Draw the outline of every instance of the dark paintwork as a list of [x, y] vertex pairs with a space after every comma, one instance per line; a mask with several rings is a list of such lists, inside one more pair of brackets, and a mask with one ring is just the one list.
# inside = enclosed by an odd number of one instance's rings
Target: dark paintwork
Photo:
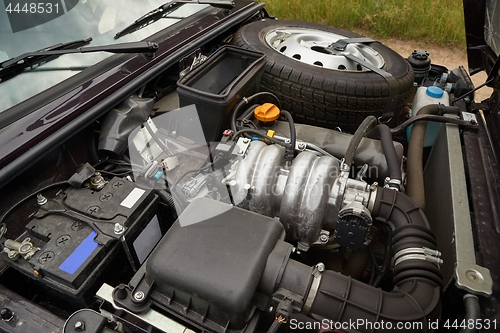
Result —
[[255, 5], [250, 1], [237, 1], [235, 8], [230, 11], [210, 8], [201, 11], [206, 15], [180, 30], [175, 32], [169, 37], [160, 42], [153, 58], [140, 54], [131, 57], [121, 56], [127, 60], [122, 63], [115, 64], [105, 72], [84, 83], [18, 120], [13, 122], [0, 130], [0, 169], [5, 167], [26, 152], [64, 127], [82, 115], [91, 108], [104, 101], [118, 89], [130, 83], [155, 66], [159, 66], [170, 55], [222, 25], [233, 17]]
[[486, 42], [484, 38], [485, 7], [485, 1], [469, 0], [463, 0], [465, 26], [469, 68], [470, 73], [473, 74], [485, 68], [482, 62], [481, 49], [486, 46]]

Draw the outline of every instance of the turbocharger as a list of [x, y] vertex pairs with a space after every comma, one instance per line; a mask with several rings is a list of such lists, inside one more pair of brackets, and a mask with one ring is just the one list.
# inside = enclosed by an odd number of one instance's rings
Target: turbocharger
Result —
[[261, 141], [252, 141], [243, 157], [233, 164], [232, 175], [227, 183], [230, 185], [234, 203], [238, 206], [269, 217], [278, 217], [284, 227], [288, 241], [297, 241], [299, 250], [306, 251], [313, 245], [326, 245], [334, 239], [339, 244], [353, 249], [357, 249], [367, 245], [370, 240], [369, 231], [372, 221], [371, 214], [376, 194], [376, 186], [371, 186], [365, 182], [348, 178], [350, 169], [341, 169], [345, 166], [337, 159], [329, 155], [320, 156], [308, 151], [301, 152], [293, 160], [291, 165], [287, 165], [284, 158], [286, 148], [275, 144], [269, 145]]

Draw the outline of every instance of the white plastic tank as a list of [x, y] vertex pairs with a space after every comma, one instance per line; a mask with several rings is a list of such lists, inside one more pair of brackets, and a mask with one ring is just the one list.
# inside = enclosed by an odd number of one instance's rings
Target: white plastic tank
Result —
[[[414, 98], [412, 109], [412, 116], [416, 116], [417, 112], [423, 107], [427, 105], [434, 104], [442, 104], [449, 107], [449, 101], [450, 101], [448, 93], [442, 89], [436, 86], [431, 86], [429, 87], [419, 87]], [[439, 131], [441, 124], [437, 122], [428, 122], [424, 143], [424, 147], [430, 147], [433, 145]], [[410, 125], [407, 130], [407, 140], [409, 141], [412, 128]]]

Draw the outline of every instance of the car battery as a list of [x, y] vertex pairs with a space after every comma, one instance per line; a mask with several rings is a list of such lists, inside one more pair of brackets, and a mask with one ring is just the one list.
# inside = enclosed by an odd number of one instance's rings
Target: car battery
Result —
[[140, 266], [164, 233], [158, 217], [158, 198], [152, 190], [140, 188], [134, 183], [122, 178], [114, 177], [100, 191], [84, 188], [69, 188], [58, 193], [52, 198], [40, 203], [38, 209], [31, 217], [31, 221], [26, 226], [26, 232], [16, 241], [5, 242], [5, 249], [2, 257], [13, 268], [39, 281], [44, 285], [79, 301], [84, 298], [85, 293], [111, 264], [117, 255], [125, 255], [133, 270]]

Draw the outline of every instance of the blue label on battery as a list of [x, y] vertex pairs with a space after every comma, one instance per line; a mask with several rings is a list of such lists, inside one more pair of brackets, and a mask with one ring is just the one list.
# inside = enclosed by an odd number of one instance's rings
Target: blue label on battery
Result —
[[94, 240], [96, 233], [95, 231], [92, 231], [86, 239], [77, 247], [59, 267], [61, 270], [70, 274], [74, 274], [83, 263], [92, 253], [96, 249], [98, 245]]

